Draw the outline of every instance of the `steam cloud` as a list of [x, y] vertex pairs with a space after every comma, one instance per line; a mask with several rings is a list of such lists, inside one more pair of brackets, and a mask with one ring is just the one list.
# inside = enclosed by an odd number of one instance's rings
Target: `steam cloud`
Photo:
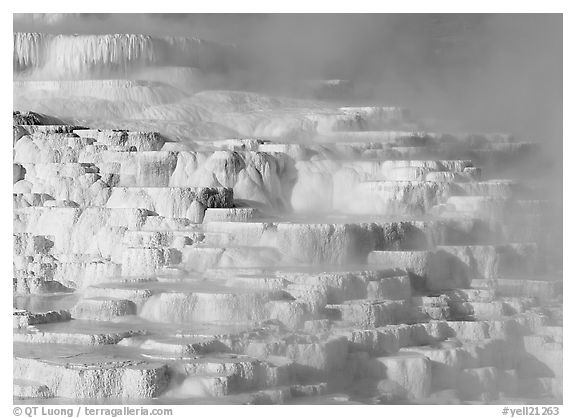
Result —
[[275, 84], [295, 78], [339, 78], [353, 80], [363, 100], [369, 93], [373, 99], [406, 106], [424, 115], [439, 118], [460, 129], [507, 130], [532, 139], [560, 140], [559, 122], [561, 117], [562, 80], [562, 15], [465, 15], [445, 16], [423, 15], [141, 15], [15, 15], [14, 31], [37, 31], [59, 33], [142, 33], [157, 36], [197, 36], [204, 39], [237, 44], [245, 50], [254, 75], [251, 79], [252, 89], [271, 88]]

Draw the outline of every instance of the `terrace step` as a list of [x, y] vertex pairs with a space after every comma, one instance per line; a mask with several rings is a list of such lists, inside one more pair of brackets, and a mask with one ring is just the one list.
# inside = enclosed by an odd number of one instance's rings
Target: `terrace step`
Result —
[[28, 398], [42, 399], [53, 398], [54, 396], [50, 389], [46, 385], [31, 381], [27, 380], [19, 379], [15, 379], [13, 382], [13, 396], [18, 399], [30, 399]]

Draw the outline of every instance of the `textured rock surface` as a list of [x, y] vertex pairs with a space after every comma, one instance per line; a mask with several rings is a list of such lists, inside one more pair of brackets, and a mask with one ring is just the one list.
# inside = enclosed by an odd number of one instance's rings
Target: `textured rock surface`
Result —
[[[19, 79], [14, 83], [13, 144], [13, 188], [14, 396], [17, 403], [53, 398], [54, 402], [115, 403], [463, 403], [562, 403], [562, 282], [549, 203], [516, 169], [537, 147], [503, 134], [448, 134], [422, 131], [404, 108], [377, 106], [353, 107], [239, 91], [198, 90], [201, 79], [236, 48], [191, 39], [125, 35], [62, 36], [15, 33], [14, 66]], [[134, 80], [111, 80], [121, 67]], [[63, 49], [68, 52], [57, 61], [54, 53]]]

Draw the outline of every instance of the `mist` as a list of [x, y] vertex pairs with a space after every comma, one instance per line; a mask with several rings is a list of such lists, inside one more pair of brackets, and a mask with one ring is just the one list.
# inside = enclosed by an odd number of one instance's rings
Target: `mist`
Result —
[[453, 129], [507, 131], [531, 140], [552, 141], [556, 147], [561, 147], [562, 73], [562, 15], [361, 15], [214, 15], [81, 15], [45, 16], [15, 15], [14, 31], [37, 31], [59, 33], [140, 33], [158, 36], [190, 36], [237, 45], [243, 51], [244, 76], [242, 87], [257, 90], [277, 90], [297, 79], [348, 79], [356, 85], [355, 98], [365, 102], [369, 100], [408, 107], [420, 116], [439, 119], [444, 127]]

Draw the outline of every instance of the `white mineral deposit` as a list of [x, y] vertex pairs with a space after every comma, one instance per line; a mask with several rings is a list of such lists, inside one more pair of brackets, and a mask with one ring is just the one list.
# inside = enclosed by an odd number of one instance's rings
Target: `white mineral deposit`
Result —
[[[70, 33], [65, 22], [86, 19], [86, 32], [98, 22], [87, 16], [65, 16], [45, 22], [52, 30], [31, 32], [29, 27], [41, 17], [15, 16], [14, 41], [13, 186], [13, 325], [13, 394], [15, 403], [183, 404], [393, 404], [562, 403], [562, 227], [557, 196], [550, 192], [545, 139], [493, 132], [490, 124], [484, 133], [437, 130], [422, 111], [411, 112], [392, 84], [388, 95], [367, 97], [358, 85], [382, 82], [338, 71], [341, 61], [287, 78], [283, 91], [267, 88], [279, 79], [272, 76], [257, 88], [250, 74], [275, 73], [274, 65], [262, 68], [262, 56], [247, 53], [241, 39], [201, 38], [170, 33], [171, 22], [163, 25], [165, 34], [127, 33]], [[362, 49], [342, 44], [346, 64], [362, 59]], [[445, 17], [432, 24], [444, 30], [463, 17]], [[515, 112], [533, 115], [531, 99], [515, 105]], [[305, 25], [302, 33], [270, 34], [307, 42]], [[125, 18], [101, 16], [103, 29]], [[398, 46], [409, 29], [399, 26]], [[317, 54], [335, 54], [333, 45]], [[400, 62], [397, 49], [389, 55]]]

